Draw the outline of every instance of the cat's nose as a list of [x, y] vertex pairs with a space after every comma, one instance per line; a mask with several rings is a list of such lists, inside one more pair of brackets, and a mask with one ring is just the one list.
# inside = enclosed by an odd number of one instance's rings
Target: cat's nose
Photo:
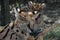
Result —
[[36, 29], [38, 30], [34, 30], [29, 34], [35, 37], [39, 35], [38, 34], [42, 32], [42, 29]]

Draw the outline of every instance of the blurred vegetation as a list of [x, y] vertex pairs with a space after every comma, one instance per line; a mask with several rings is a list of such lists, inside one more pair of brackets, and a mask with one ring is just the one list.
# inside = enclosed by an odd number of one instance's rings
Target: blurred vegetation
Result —
[[44, 40], [60, 40], [60, 24], [59, 24], [51, 31], [50, 31], [45, 35]]

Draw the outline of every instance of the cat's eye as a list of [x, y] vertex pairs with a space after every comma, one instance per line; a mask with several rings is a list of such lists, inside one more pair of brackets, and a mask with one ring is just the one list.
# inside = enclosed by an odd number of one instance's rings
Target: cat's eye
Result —
[[20, 12], [20, 8], [17, 8], [17, 11]]
[[26, 13], [25, 12], [21, 12], [20, 14], [22, 17], [26, 17]]
[[31, 17], [33, 17], [34, 14], [32, 12], [28, 12], [28, 15]]

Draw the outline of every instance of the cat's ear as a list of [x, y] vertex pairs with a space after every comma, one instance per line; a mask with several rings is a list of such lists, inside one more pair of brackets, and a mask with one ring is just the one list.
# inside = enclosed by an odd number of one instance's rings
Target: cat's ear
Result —
[[30, 1], [27, 3], [31, 6], [33, 3], [34, 2]]
[[46, 3], [42, 3], [42, 8], [45, 8], [46, 7]]

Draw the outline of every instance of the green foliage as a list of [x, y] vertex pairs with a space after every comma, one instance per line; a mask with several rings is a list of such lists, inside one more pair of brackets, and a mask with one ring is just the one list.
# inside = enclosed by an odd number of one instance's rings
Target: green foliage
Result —
[[60, 40], [60, 24], [56, 26], [53, 30], [48, 32], [44, 38], [44, 40]]

